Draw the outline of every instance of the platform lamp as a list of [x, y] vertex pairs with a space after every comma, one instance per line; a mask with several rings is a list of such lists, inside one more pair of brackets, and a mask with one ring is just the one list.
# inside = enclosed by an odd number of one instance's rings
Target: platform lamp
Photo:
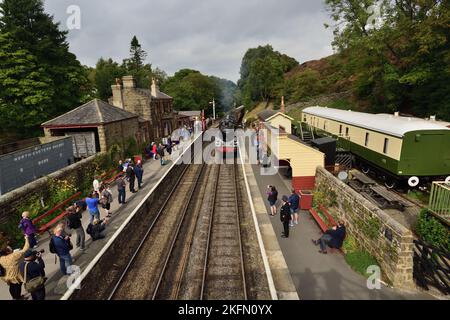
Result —
[[213, 101], [208, 103], [211, 105], [212, 105], [213, 109], [213, 120], [216, 120], [215, 109], [215, 100], [213, 97]]

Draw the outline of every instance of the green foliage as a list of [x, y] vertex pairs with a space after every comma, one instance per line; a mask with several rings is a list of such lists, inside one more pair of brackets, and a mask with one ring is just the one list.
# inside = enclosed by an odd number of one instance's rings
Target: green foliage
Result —
[[[401, 111], [419, 116], [427, 116], [434, 114], [443, 119], [450, 120], [450, 87], [448, 83], [450, 79], [450, 60], [448, 36], [448, 22], [450, 18], [450, 3], [446, 1], [424, 0], [377, 1], [373, 0], [358, 1], [342, 0], [326, 0], [326, 4], [335, 23], [333, 46], [348, 57], [349, 63], [341, 66], [356, 77], [355, 88], [360, 98], [369, 100], [373, 112], [384, 112]], [[368, 8], [377, 3], [379, 4], [381, 15], [378, 25], [372, 25], [368, 18], [372, 14]]]
[[361, 219], [356, 219], [355, 223], [359, 230], [361, 230], [364, 234], [366, 236], [371, 239], [375, 239], [379, 236], [381, 227], [381, 223], [378, 218], [374, 217], [370, 217], [365, 221]]
[[427, 209], [422, 209], [419, 215], [417, 222], [415, 226], [415, 230], [419, 237], [423, 240], [439, 248], [442, 248], [450, 252], [450, 234], [449, 229], [436, 218], [431, 215]]
[[125, 68], [112, 60], [111, 58], [107, 59], [100, 58], [97, 63], [95, 68], [93, 72], [94, 75], [92, 80], [95, 84], [97, 91], [97, 97], [105, 101], [107, 101], [112, 95], [111, 85], [115, 84], [115, 79], [123, 77], [127, 72]]
[[296, 74], [292, 77], [287, 79], [285, 83], [285, 97], [290, 101], [301, 101], [318, 95], [324, 93], [325, 89], [324, 83], [322, 82], [321, 77], [318, 71], [310, 69], [307, 69], [302, 72]]
[[[0, 126], [2, 131], [14, 131], [26, 136], [31, 131], [37, 130], [43, 121], [63, 113], [84, 102], [89, 99], [92, 89], [87, 78], [87, 71], [79, 62], [73, 54], [69, 52], [66, 38], [67, 32], [59, 30], [59, 24], [53, 22], [53, 17], [45, 13], [42, 0], [5, 0], [0, 3], [0, 110], [2, 114]], [[18, 128], [17, 123], [22, 124]]]
[[347, 234], [345, 239], [343, 243], [342, 249], [345, 254], [353, 253], [354, 252], [358, 250], [359, 248], [357, 240], [351, 235], [349, 234]]
[[[176, 72], [174, 76], [169, 78], [163, 86], [162, 90], [174, 98], [174, 108], [177, 110], [199, 110], [206, 109], [210, 115], [213, 109], [209, 107], [210, 103], [214, 98], [221, 97], [221, 89], [218, 84], [213, 78], [206, 76], [195, 70], [187, 69], [183, 69]], [[216, 102], [216, 112], [221, 110], [220, 100]]]
[[372, 265], [378, 265], [378, 263], [376, 259], [366, 251], [357, 249], [359, 250], [357, 250], [353, 251], [346, 254], [345, 257], [346, 262], [350, 265], [352, 269], [364, 276], [367, 277], [371, 275], [367, 273], [367, 268]]
[[283, 75], [298, 65], [298, 62], [294, 59], [276, 51], [269, 45], [249, 49], [244, 56], [242, 61], [240, 70], [241, 76], [238, 85], [242, 92], [243, 98], [243, 102], [248, 108], [255, 105], [256, 101], [267, 101], [283, 91]]

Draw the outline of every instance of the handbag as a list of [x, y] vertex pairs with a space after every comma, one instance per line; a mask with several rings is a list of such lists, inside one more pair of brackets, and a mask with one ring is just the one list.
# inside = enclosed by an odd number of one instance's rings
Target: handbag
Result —
[[24, 273], [24, 285], [26, 290], [30, 293], [32, 293], [39, 289], [41, 289], [45, 284], [45, 279], [43, 276], [39, 276], [27, 281], [27, 271], [28, 261], [25, 266]]

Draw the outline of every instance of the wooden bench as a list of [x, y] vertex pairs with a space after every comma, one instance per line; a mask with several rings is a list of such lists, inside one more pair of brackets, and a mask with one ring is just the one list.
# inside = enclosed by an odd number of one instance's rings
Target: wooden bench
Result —
[[[323, 233], [324, 233], [331, 228], [335, 226], [337, 226], [337, 224], [334, 219], [325, 208], [320, 203], [319, 208], [319, 209], [324, 213], [327, 218], [328, 222], [328, 224], [323, 221], [323, 220], [315, 210], [316, 209], [312, 208], [309, 211], [312, 216], [318, 225], [322, 232]], [[344, 254], [342, 248], [336, 249], [337, 248], [328, 247], [328, 252], [329, 250], [331, 254], [332, 253], [336, 250], [337, 250], [342, 254]], [[345, 242], [345, 237], [344, 240]]]
[[[82, 194], [81, 192], [76, 193], [57, 205], [48, 211], [36, 218], [32, 220], [33, 224], [36, 225], [41, 221], [47, 217], [51, 215], [57, 211], [62, 209], [72, 201], [78, 199], [79, 199]], [[47, 231], [52, 226], [58, 222], [68, 214], [64, 211], [56, 217], [52, 219], [52, 220], [37, 228], [37, 233], [41, 234]]]

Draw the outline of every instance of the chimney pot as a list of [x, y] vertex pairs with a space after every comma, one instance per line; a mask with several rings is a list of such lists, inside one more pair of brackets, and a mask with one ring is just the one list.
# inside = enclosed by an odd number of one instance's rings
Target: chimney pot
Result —
[[134, 88], [136, 87], [136, 83], [134, 77], [131, 75], [127, 76], [124, 76], [122, 79], [124, 89], [125, 88]]

